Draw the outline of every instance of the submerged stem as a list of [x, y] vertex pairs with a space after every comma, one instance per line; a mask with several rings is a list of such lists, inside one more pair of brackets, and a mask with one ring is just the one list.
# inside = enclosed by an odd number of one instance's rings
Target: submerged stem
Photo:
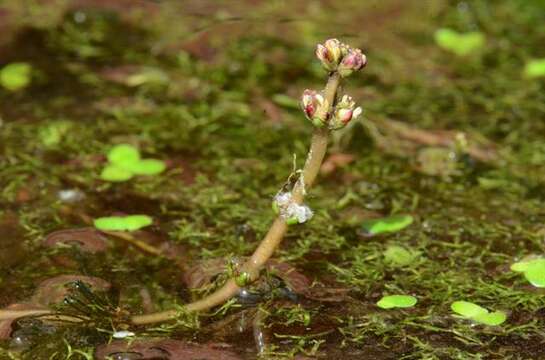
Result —
[[[301, 204], [307, 191], [313, 184], [317, 176], [327, 149], [329, 129], [322, 127], [314, 130], [309, 151], [301, 176], [292, 191], [292, 199], [296, 204]], [[261, 268], [272, 255], [282, 240], [288, 228], [286, 221], [282, 216], [278, 216], [275, 220], [264, 238], [248, 261], [242, 266], [241, 271], [249, 273], [251, 281], [257, 279]], [[234, 279], [229, 279], [221, 288], [203, 299], [185, 305], [184, 309], [189, 312], [205, 310], [221, 304], [236, 295], [240, 289]], [[173, 310], [166, 311], [143, 315], [137, 315], [130, 318], [133, 324], [149, 324], [174, 319], [179, 315], [179, 311]], [[337, 72], [331, 72], [325, 90], [325, 98], [328, 102], [331, 110], [335, 104], [337, 91], [341, 79]]]
[[36, 316], [49, 314], [53, 314], [53, 310], [41, 309], [30, 309], [28, 310], [0, 310], [0, 321], [7, 320], [15, 319], [28, 316]]

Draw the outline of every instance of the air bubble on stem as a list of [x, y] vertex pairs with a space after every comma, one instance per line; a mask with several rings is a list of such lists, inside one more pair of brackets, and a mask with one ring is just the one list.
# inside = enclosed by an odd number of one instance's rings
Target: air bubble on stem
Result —
[[314, 215], [312, 210], [306, 205], [299, 205], [295, 203], [291, 203], [286, 210], [286, 218], [291, 219], [297, 219], [298, 224], [299, 223], [304, 223], [310, 220], [313, 216]]
[[292, 196], [291, 192], [280, 192], [274, 197], [274, 201], [277, 205], [279, 209], [283, 209], [287, 207], [291, 202], [292, 200]]
[[313, 216], [313, 211], [306, 205], [300, 205], [293, 201], [291, 192], [281, 192], [276, 195], [274, 199], [275, 202], [279, 211], [279, 215], [283, 218], [287, 220], [292, 220], [298, 223], [303, 223], [309, 221]]

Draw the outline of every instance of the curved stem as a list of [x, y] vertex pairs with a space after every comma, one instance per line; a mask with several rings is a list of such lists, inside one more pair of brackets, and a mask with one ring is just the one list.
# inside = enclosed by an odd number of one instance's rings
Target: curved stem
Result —
[[[324, 127], [315, 129], [312, 137], [311, 144], [301, 176], [292, 191], [292, 200], [299, 204], [303, 201], [306, 192], [313, 184], [317, 176], [327, 149], [329, 130]], [[264, 238], [248, 261], [242, 266], [241, 271], [247, 272], [252, 280], [257, 279], [261, 268], [272, 255], [284, 237], [288, 227], [284, 218], [278, 215]], [[184, 306], [185, 310], [190, 312], [205, 310], [220, 305], [237, 294], [240, 288], [233, 279], [229, 279], [220, 289], [204, 298]], [[168, 310], [162, 312], [133, 316], [131, 320], [133, 324], [146, 324], [175, 319], [180, 313], [175, 310]], [[325, 90], [325, 97], [329, 104], [331, 110], [335, 104], [337, 91], [340, 81], [339, 73], [333, 72], [329, 77]]]

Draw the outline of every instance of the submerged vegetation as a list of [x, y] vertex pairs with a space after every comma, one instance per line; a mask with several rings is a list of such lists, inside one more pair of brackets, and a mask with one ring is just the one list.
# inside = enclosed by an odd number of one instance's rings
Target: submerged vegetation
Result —
[[[9, 1], [0, 4], [0, 352], [0, 359], [184, 358], [207, 359], [361, 358], [388, 359], [534, 359], [543, 357], [545, 216], [543, 188], [545, 184], [545, 85], [542, 69], [545, 9], [539, 1], [408, 2], [399, 0], [289, 3], [188, 1], [181, 10], [176, 2], [101, 2], [89, 0], [68, 7], [68, 1], [54, 0], [46, 3]], [[351, 76], [346, 83], [355, 99], [365, 100], [365, 112], [342, 128], [346, 114], [359, 114], [352, 98], [339, 96], [336, 112], [329, 108], [335, 101], [314, 91], [305, 91], [305, 113], [319, 129], [335, 128], [319, 176], [302, 204], [288, 195], [299, 184], [312, 126], [301, 117], [298, 100], [305, 87], [317, 87], [324, 75], [321, 63], [311, 61], [312, 44], [333, 36], [364, 50], [372, 61], [364, 76]], [[243, 268], [267, 231], [275, 211], [292, 224], [271, 259], [263, 257], [260, 273]], [[183, 306], [206, 298], [232, 280], [234, 296], [197, 315]], [[172, 311], [169, 321], [135, 326], [130, 317]], [[317, 53], [330, 71], [335, 70], [336, 43], [330, 43]], [[325, 125], [335, 113], [338, 123]]]

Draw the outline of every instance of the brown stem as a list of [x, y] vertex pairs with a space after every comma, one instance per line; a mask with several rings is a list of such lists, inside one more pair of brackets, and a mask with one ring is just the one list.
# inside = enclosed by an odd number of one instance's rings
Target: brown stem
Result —
[[[325, 127], [316, 129], [313, 134], [310, 147], [302, 174], [292, 191], [292, 200], [299, 204], [303, 201], [306, 192], [313, 184], [317, 176], [327, 149], [329, 130]], [[248, 261], [243, 265], [241, 271], [247, 272], [252, 280], [257, 279], [260, 269], [272, 255], [286, 233], [288, 226], [283, 217], [278, 216], [273, 223], [265, 237]], [[189, 312], [205, 310], [220, 305], [237, 294], [240, 288], [233, 279], [229, 279], [223, 287], [203, 299], [185, 305], [184, 309]], [[133, 316], [131, 320], [133, 324], [146, 324], [169, 320], [178, 316], [179, 312], [175, 310], [168, 310], [162, 312]], [[330, 111], [336, 102], [336, 95], [340, 80], [338, 73], [332, 72], [329, 77], [325, 90], [325, 98], [330, 105]]]
[[42, 309], [32, 309], [28, 310], [0, 310], [0, 321], [6, 320], [15, 319], [28, 316], [37, 316], [41, 315], [52, 314], [53, 312], [52, 310]]
[[163, 252], [154, 246], [150, 245], [143, 241], [136, 238], [132, 235], [130, 233], [114, 231], [102, 231], [106, 234], [112, 236], [125, 241], [140, 249], [141, 250], [156, 256], [164, 256]]

